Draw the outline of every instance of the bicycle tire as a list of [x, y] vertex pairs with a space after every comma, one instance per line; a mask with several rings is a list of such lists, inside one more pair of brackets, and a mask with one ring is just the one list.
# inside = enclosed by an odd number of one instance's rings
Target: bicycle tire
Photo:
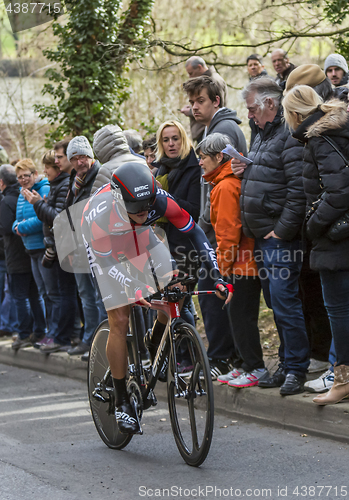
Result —
[[214, 414], [213, 386], [207, 354], [202, 341], [198, 333], [192, 325], [183, 323], [176, 327], [175, 337], [176, 353], [180, 346], [188, 347], [193, 367], [191, 374], [182, 375], [178, 374], [178, 383], [181, 390], [185, 393], [185, 397], [176, 397], [177, 389], [175, 383], [176, 369], [172, 353], [169, 360], [168, 379], [168, 404], [172, 429], [176, 444], [183, 459], [188, 465], [198, 467], [205, 461], [210, 448], [213, 434]]
[[[115, 406], [114, 396], [106, 393], [103, 394], [112, 398], [110, 402], [104, 402], [95, 398], [92, 394], [96, 387], [97, 383], [101, 381], [109, 368], [109, 364], [106, 355], [106, 346], [109, 333], [109, 322], [106, 320], [100, 324], [95, 333], [92, 341], [88, 364], [88, 393], [92, 417], [98, 433], [102, 440], [109, 448], [121, 450], [130, 442], [133, 436], [121, 433], [119, 429], [116, 421], [114, 412]], [[112, 387], [111, 376], [107, 385], [109, 389]]]

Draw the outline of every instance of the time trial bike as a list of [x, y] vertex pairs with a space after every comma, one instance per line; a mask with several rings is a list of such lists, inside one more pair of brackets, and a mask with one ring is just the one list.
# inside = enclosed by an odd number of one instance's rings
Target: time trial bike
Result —
[[[151, 309], [163, 311], [169, 319], [152, 364], [147, 366], [142, 364], [141, 344], [145, 332], [140, 332], [135, 307], [131, 307], [129, 331], [127, 335], [128, 358], [127, 387], [131, 402], [134, 406], [140, 429], [139, 435], [143, 433], [141, 423], [143, 411], [158, 403], [154, 391], [158, 379], [167, 371], [167, 390], [169, 414], [173, 433], [178, 450], [186, 463], [192, 466], [200, 466], [206, 458], [212, 442], [214, 415], [213, 386], [207, 354], [200, 335], [193, 326], [182, 321], [180, 317], [179, 300], [189, 295], [214, 294], [214, 291], [182, 291], [176, 284], [188, 285], [194, 281], [190, 278], [175, 278], [161, 291], [148, 298]], [[120, 433], [115, 417], [115, 399], [111, 373], [106, 354], [106, 346], [109, 333], [109, 325], [107, 320], [100, 324], [94, 335], [89, 356], [88, 369], [88, 392], [92, 416], [99, 435], [108, 447], [119, 450], [124, 448], [131, 440], [133, 435]], [[178, 357], [181, 352], [189, 356], [190, 372], [179, 373]]]

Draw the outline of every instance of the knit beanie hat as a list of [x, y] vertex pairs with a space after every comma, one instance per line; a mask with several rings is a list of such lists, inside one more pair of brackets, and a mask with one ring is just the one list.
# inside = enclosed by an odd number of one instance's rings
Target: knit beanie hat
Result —
[[325, 74], [318, 65], [314, 64], [305, 64], [298, 67], [292, 71], [286, 82], [285, 93], [292, 89], [296, 85], [305, 85], [309, 86], [313, 88], [323, 82], [326, 78]]
[[91, 146], [88, 140], [85, 136], [75, 136], [69, 143], [67, 149], [67, 157], [69, 161], [70, 161], [73, 156], [80, 155], [85, 155], [93, 159], [94, 158], [94, 154]]
[[342, 55], [338, 54], [331, 54], [325, 59], [324, 70], [325, 74], [328, 68], [333, 66], [338, 67], [344, 70], [345, 73], [348, 73], [348, 67], [347, 63], [345, 59]]

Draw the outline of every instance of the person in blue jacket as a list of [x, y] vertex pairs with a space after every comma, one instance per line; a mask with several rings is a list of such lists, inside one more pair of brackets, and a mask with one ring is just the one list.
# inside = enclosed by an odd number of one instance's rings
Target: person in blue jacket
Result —
[[59, 307], [59, 296], [57, 292], [57, 286], [50, 277], [51, 270], [42, 266], [42, 260], [45, 252], [45, 248], [43, 230], [43, 223], [38, 219], [33, 206], [27, 199], [31, 193], [38, 193], [43, 199], [47, 196], [50, 190], [50, 186], [48, 180], [39, 175], [35, 165], [31, 159], [26, 158], [19, 161], [15, 166], [15, 170], [21, 190], [17, 203], [16, 212], [16, 219], [13, 224], [12, 231], [21, 237], [25, 248], [30, 257], [31, 261], [32, 272], [40, 294], [44, 299], [46, 310], [46, 320], [48, 332], [44, 339], [34, 345], [37, 347], [44, 345], [48, 342], [53, 342], [52, 331], [52, 324], [53, 318], [57, 317], [57, 307]]

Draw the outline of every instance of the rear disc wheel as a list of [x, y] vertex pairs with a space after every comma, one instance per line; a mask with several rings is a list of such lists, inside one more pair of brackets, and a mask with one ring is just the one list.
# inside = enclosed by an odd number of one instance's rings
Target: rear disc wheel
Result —
[[122, 449], [129, 443], [133, 436], [121, 433], [119, 430], [114, 413], [115, 409], [115, 399], [111, 373], [104, 377], [109, 369], [109, 364], [106, 355], [106, 346], [109, 333], [109, 325], [107, 320], [100, 324], [95, 333], [91, 347], [88, 364], [88, 394], [92, 416], [98, 433], [102, 440], [109, 448], [116, 449]]

